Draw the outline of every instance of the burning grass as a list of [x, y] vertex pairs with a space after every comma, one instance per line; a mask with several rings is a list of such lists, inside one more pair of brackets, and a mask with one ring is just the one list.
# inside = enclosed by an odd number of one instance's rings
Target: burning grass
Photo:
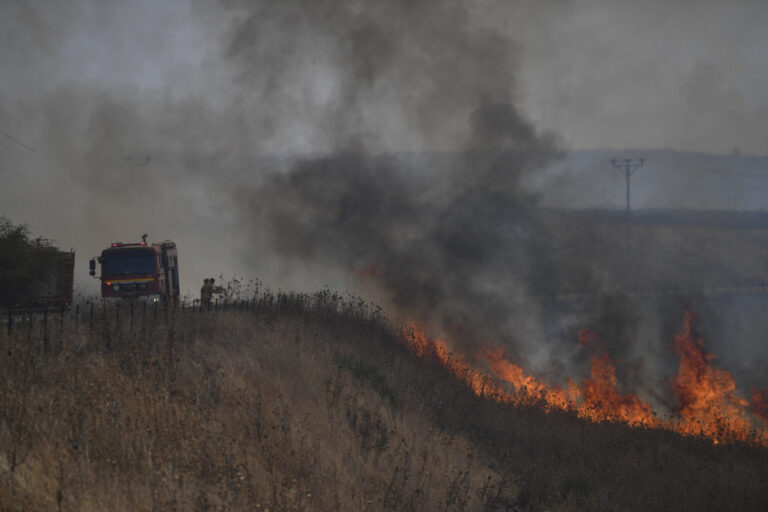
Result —
[[[759, 509], [768, 499], [768, 463], [763, 449], [740, 444], [715, 446], [696, 437], [683, 437], [645, 422], [636, 430], [616, 422], [634, 402], [615, 391], [615, 375], [608, 359], [596, 355], [597, 368], [582, 385], [560, 389], [541, 386], [497, 351], [485, 353], [497, 371], [520, 377], [529, 399], [508, 404], [510, 385], [472, 368], [464, 358], [450, 353], [447, 345], [415, 331], [405, 337], [368, 305], [323, 291], [314, 295], [260, 294], [256, 301], [202, 313], [177, 310], [138, 313], [130, 321], [113, 310], [96, 310], [94, 319], [70, 316], [46, 326], [19, 327], [10, 337], [1, 333], [0, 371], [5, 375], [0, 388], [0, 509], [7, 510], [558, 510]], [[597, 423], [583, 422], [580, 410], [554, 406], [597, 394], [612, 396], [624, 406]]]
[[[561, 410], [594, 422], [619, 422], [634, 427], [649, 427], [666, 429], [685, 435], [707, 438], [716, 443], [740, 442], [768, 448], [768, 430], [765, 426], [766, 390], [753, 389], [751, 403], [737, 393], [735, 378], [728, 372], [711, 365], [714, 356], [704, 350], [703, 341], [695, 336], [691, 328], [692, 312], [686, 312], [682, 329], [674, 336], [673, 351], [679, 358], [679, 369], [672, 381], [672, 387], [677, 397], [677, 408], [671, 416], [660, 419], [650, 405], [633, 393], [624, 394], [619, 391], [615, 364], [608, 353], [592, 354], [590, 374], [579, 386], [572, 378], [566, 379], [566, 387], [552, 386], [529, 374], [510, 360], [503, 350], [488, 347], [471, 359], [486, 364], [496, 381], [485, 374], [478, 364], [470, 364], [467, 356], [453, 354], [445, 342], [428, 338], [420, 327], [413, 327], [409, 332], [410, 349], [422, 356], [430, 352], [448, 372], [464, 382], [479, 396], [514, 405], [533, 405], [541, 407], [546, 411]], [[580, 335], [581, 346], [592, 349], [595, 334], [584, 330]]]

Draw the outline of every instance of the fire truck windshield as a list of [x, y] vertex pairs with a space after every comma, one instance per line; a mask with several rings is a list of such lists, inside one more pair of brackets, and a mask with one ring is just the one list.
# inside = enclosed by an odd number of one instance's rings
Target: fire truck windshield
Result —
[[154, 252], [150, 250], [142, 250], [131, 249], [127, 250], [120, 250], [104, 251], [102, 258], [102, 276], [132, 275], [140, 275], [153, 274], [155, 267], [155, 261]]

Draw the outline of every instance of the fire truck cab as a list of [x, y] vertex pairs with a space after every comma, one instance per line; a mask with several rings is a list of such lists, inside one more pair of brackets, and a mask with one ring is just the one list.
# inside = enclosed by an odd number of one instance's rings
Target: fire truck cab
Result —
[[101, 252], [101, 256], [90, 260], [90, 276], [96, 276], [96, 261], [101, 265], [101, 297], [108, 299], [140, 299], [174, 304], [178, 302], [180, 293], [176, 243], [168, 240], [158, 243], [147, 244], [145, 234], [140, 243], [129, 243], [115, 242]]

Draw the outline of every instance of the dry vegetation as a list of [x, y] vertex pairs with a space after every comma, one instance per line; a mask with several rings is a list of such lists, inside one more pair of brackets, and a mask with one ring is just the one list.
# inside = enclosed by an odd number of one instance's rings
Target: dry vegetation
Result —
[[211, 311], [135, 309], [132, 320], [126, 310], [96, 308], [92, 320], [89, 312], [49, 318], [49, 322], [17, 323], [13, 334], [0, 333], [0, 509], [5, 510], [731, 510], [760, 510], [768, 500], [768, 452], [744, 446], [713, 446], [708, 441], [681, 437], [665, 431], [631, 430], [620, 425], [586, 423], [566, 414], [546, 414], [534, 408], [517, 409], [478, 399], [431, 361], [417, 359], [406, 350], [400, 334], [371, 307], [324, 292], [310, 296], [261, 294], [256, 301]]

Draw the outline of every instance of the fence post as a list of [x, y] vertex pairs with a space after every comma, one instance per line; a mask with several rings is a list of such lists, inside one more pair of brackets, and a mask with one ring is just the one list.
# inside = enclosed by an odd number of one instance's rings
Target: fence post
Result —
[[9, 304], [8, 309], [8, 318], [7, 331], [9, 336], [10, 336], [12, 332], [13, 322], [12, 309], [12, 305]]
[[107, 301], [102, 298], [102, 312], [103, 310], [102, 319], [102, 325], [101, 330], [102, 336], [104, 340], [104, 347], [107, 351], [111, 351], [111, 341], [112, 337], [109, 324], [107, 320]]
[[28, 341], [30, 341], [32, 336], [33, 316], [34, 310], [34, 306], [30, 304], [29, 313], [28, 334]]
[[45, 350], [47, 351], [48, 347], [48, 333], [47, 329], [48, 323], [48, 308], [46, 307], [44, 308], [43, 329], [43, 345]]
[[[172, 303], [166, 304], [166, 326], [167, 338], [169, 342], [169, 348], [172, 353], [173, 350], [173, 342], [175, 334], [175, 327], [176, 309]], [[170, 328], [168, 319], [170, 314]]]
[[65, 305], [62, 302], [60, 310], [60, 323], [59, 328], [60, 326], [59, 335], [59, 349], [60, 351], [63, 346], [64, 324]]

